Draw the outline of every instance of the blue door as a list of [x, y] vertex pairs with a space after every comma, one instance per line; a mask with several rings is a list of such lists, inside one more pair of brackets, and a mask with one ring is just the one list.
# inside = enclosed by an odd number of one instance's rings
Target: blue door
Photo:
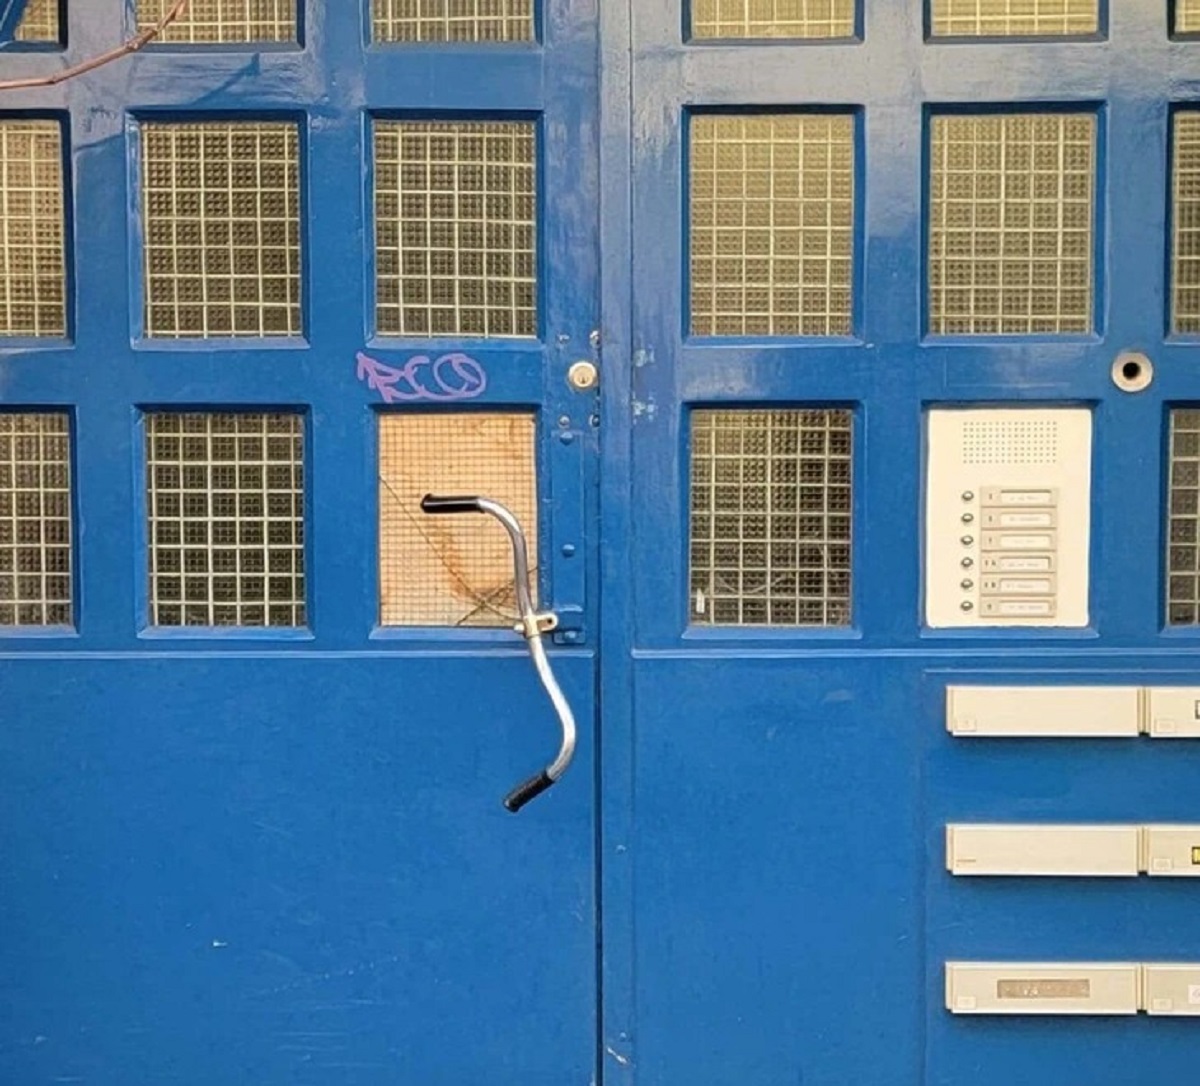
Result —
[[[2, 94], [0, 132], [3, 211], [0, 623], [4, 624], [0, 806], [5, 862], [0, 881], [0, 1081], [120, 1084], [586, 1082], [595, 1075], [597, 1006], [593, 764], [596, 597], [594, 591], [595, 393], [567, 381], [573, 363], [594, 363], [597, 321], [597, 22], [594, 4], [197, 1], [139, 54], [62, 84]], [[428, 492], [501, 501], [525, 529], [543, 606], [559, 615], [548, 653], [581, 730], [570, 781], [514, 818], [499, 801], [559, 748], [559, 724], [516, 632], [516, 580], [505, 529], [480, 516], [430, 517], [420, 506]], [[45, 75], [108, 50], [173, 9], [167, 0], [34, 1], [0, 77]]]
[[605, 857], [606, 1067], [635, 1081], [881, 1086], [1163, 1082], [1190, 1075], [1200, 988], [1195, 875], [1200, 873], [1200, 750], [1196, 749], [1197, 277], [1197, 4], [951, 0], [785, 4], [698, 1], [632, 5], [631, 156], [615, 161], [631, 175], [631, 408], [605, 421], [610, 459], [631, 481], [626, 514], [606, 473], [608, 535], [630, 534], [632, 596], [605, 627], [628, 631], [626, 664], [605, 644]]

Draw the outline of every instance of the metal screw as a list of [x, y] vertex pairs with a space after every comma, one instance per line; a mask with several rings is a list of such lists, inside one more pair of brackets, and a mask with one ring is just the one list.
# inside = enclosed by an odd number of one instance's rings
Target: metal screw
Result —
[[565, 429], [570, 428], [571, 422], [569, 416], [564, 415], [559, 417], [558, 422], [559, 427]]
[[568, 543], [562, 546], [561, 551], [562, 555], [567, 558], [572, 558], [576, 553], [576, 548], [574, 544]]
[[575, 434], [570, 431], [565, 431], [560, 433], [559, 438], [561, 444], [568, 445], [573, 443], [575, 439]]

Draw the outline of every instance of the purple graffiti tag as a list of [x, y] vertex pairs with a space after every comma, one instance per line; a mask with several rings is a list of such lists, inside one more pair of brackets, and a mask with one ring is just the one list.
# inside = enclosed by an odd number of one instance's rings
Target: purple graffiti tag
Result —
[[414, 356], [399, 367], [386, 365], [359, 351], [357, 355], [357, 378], [378, 394], [387, 404], [421, 402], [456, 402], [478, 398], [486, 391], [488, 384], [487, 373], [479, 362], [464, 354], [452, 353], [433, 359], [425, 355]]

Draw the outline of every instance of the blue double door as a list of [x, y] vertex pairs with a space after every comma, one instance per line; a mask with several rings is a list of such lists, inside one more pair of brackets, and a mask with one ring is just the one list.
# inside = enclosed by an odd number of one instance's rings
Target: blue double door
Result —
[[[42, 155], [43, 215], [60, 205], [60, 310], [8, 317], [0, 440], [9, 522], [0, 740], [0, 1079], [17, 1083], [578, 1083], [935, 1084], [1166, 1081], [1187, 1073], [1194, 1031], [1184, 1016], [969, 1014], [946, 996], [946, 963], [1029, 963], [1013, 982], [1029, 998], [1032, 966], [1199, 961], [1188, 880], [960, 877], [946, 871], [947, 826], [1195, 823], [1200, 761], [1188, 744], [1090, 735], [963, 739], [947, 709], [955, 690], [1188, 686], [1195, 608], [1193, 489], [1196, 307], [1188, 221], [1190, 15], [1150, 3], [1011, 16], [990, 5], [893, 3], [729, 4], [309, 4], [252, 15], [230, 0], [225, 21], [193, 16], [135, 58], [58, 87], [6, 93], [0, 125], [10, 189], [24, 157]], [[937, 427], [983, 407], [1003, 438], [1087, 415], [1086, 477], [1011, 485], [1064, 538], [1079, 509], [1029, 499], [1081, 495], [1088, 531], [1011, 569], [1018, 607], [981, 587], [989, 552], [963, 517], [992, 515], [958, 487], [951, 597], [963, 621], [942, 621], [927, 508]], [[506, 540], [470, 518], [429, 518], [419, 503], [427, 491], [474, 493], [510, 506], [529, 531], [552, 663], [580, 726], [576, 761], [558, 786], [514, 817], [498, 800], [557, 748], [556, 719], [517, 634]], [[127, 4], [72, 4], [59, 34], [71, 59], [113, 46]], [[0, 72], [40, 73], [61, 61], [44, 45], [4, 53]]]

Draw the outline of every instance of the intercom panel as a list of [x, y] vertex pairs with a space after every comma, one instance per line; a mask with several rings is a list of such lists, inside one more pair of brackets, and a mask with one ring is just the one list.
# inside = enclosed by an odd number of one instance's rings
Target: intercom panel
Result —
[[1088, 574], [1090, 530], [1092, 415], [1086, 408], [954, 408], [935, 408], [929, 411], [926, 493], [926, 622], [932, 628], [977, 627], [1085, 627], [1088, 623]]

